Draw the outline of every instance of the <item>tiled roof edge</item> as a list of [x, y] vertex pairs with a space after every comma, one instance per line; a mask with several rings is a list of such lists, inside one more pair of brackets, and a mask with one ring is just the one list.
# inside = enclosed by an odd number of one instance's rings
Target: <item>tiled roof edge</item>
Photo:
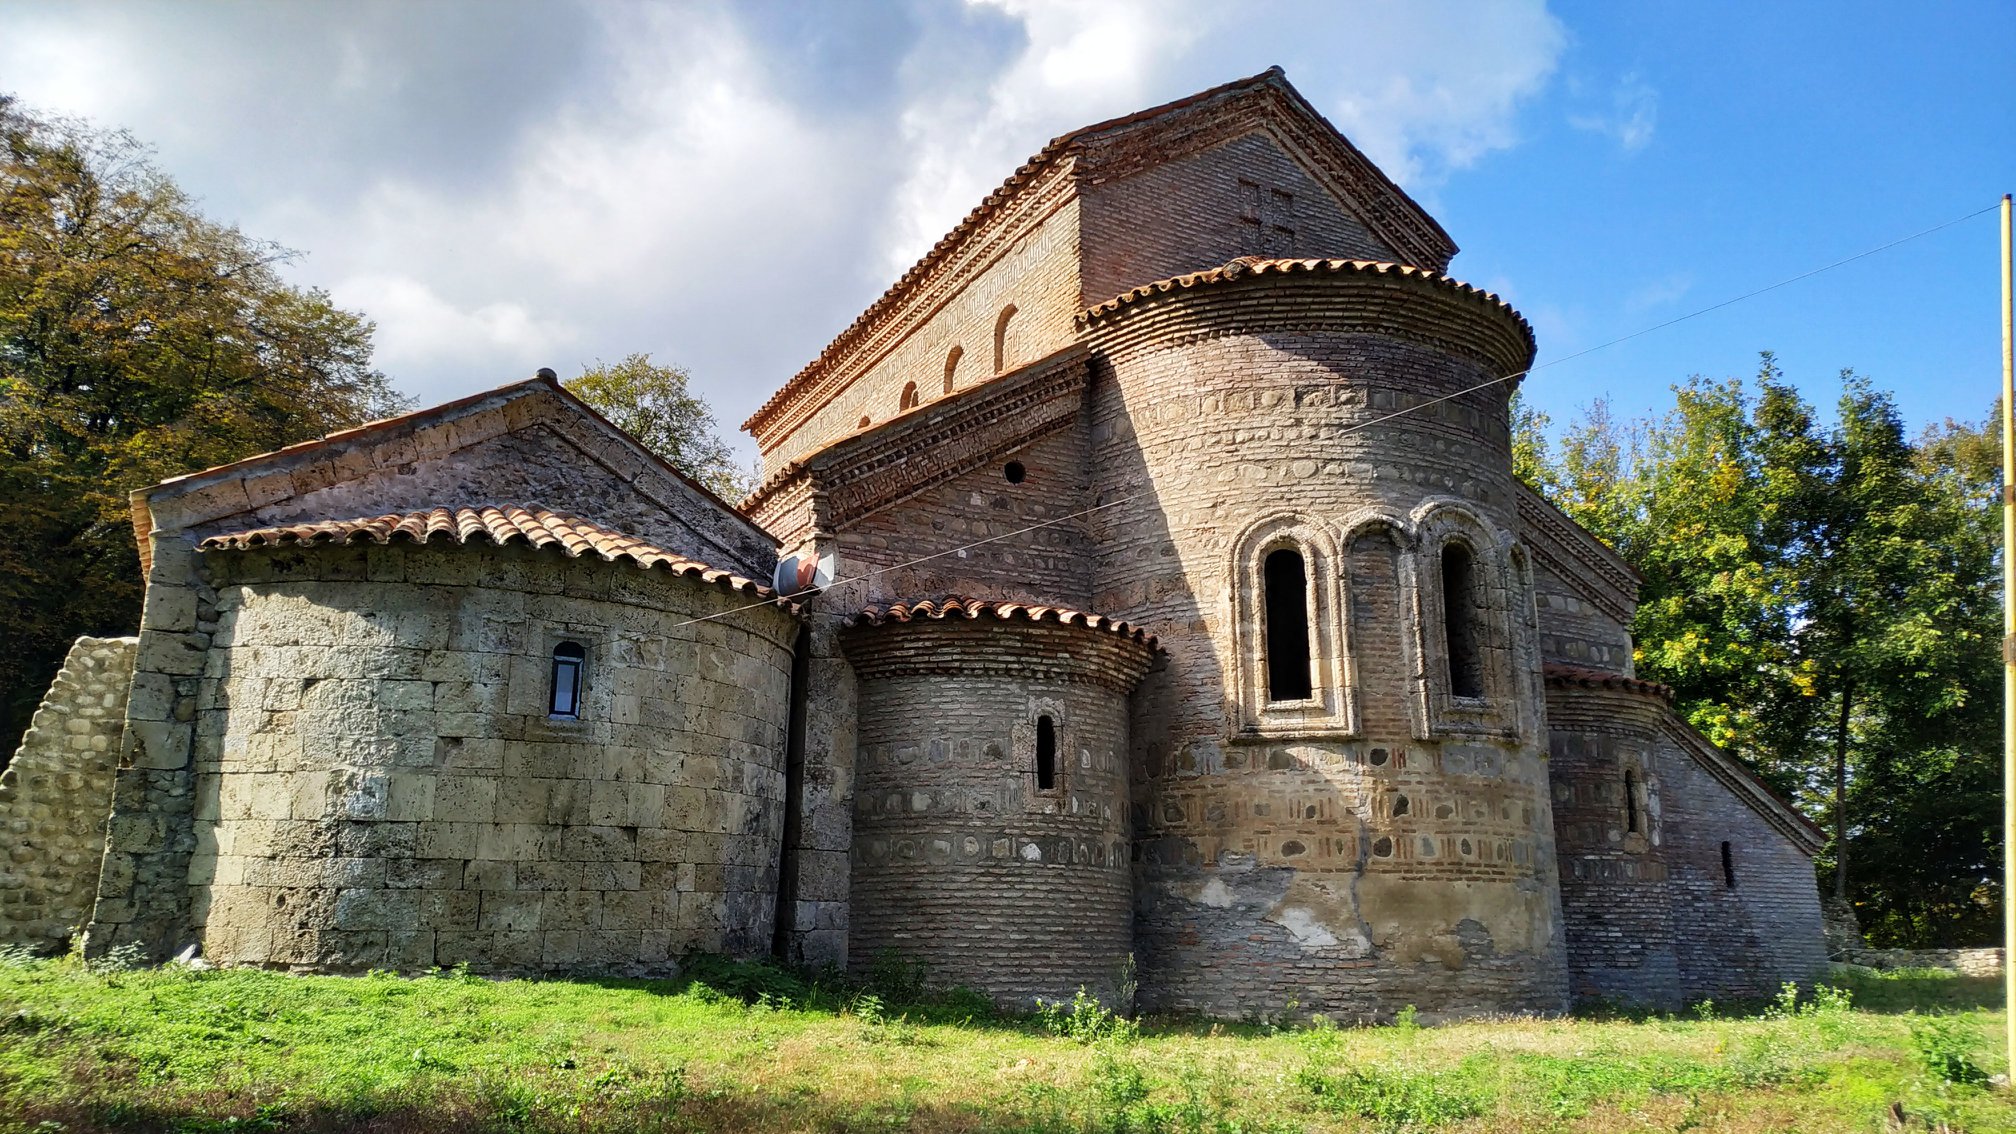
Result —
[[994, 600], [982, 600], [951, 597], [943, 599], [900, 602], [884, 607], [866, 607], [849, 620], [853, 626], [874, 626], [923, 620], [942, 620], [957, 617], [971, 620], [986, 616], [1005, 621], [1015, 620], [1075, 626], [1116, 634], [1158, 651], [1161, 647], [1155, 635], [1136, 625], [1102, 615], [1051, 605]]
[[1670, 705], [1674, 698], [1674, 691], [1670, 686], [1609, 671], [1548, 662], [1542, 669], [1546, 684], [1563, 687], [1606, 688], [1636, 693], [1657, 698]]
[[612, 528], [535, 504], [498, 504], [450, 508], [446, 506], [378, 516], [281, 525], [213, 535], [198, 542], [200, 552], [371, 542], [385, 546], [397, 538], [424, 545], [443, 535], [459, 546], [479, 537], [499, 546], [518, 541], [538, 550], [555, 546], [572, 559], [591, 552], [606, 562], [629, 562], [643, 569], [662, 567], [673, 573], [762, 599], [778, 598], [769, 586], [654, 546]]

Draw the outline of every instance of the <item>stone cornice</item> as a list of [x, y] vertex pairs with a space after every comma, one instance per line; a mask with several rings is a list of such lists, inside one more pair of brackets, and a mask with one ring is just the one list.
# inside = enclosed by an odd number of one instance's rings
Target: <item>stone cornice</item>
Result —
[[1515, 489], [1517, 510], [1526, 543], [1556, 577], [1599, 610], [1628, 627], [1634, 617], [1641, 576], [1609, 546], [1554, 506], [1530, 486], [1521, 481]]

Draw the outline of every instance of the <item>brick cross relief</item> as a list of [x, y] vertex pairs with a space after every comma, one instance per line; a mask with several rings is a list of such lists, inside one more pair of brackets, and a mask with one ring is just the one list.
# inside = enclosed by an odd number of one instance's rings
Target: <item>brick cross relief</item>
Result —
[[1269, 187], [1241, 178], [1238, 182], [1242, 201], [1239, 219], [1246, 234], [1242, 242], [1251, 254], [1265, 257], [1285, 257], [1294, 255], [1296, 230], [1293, 193], [1282, 189]]

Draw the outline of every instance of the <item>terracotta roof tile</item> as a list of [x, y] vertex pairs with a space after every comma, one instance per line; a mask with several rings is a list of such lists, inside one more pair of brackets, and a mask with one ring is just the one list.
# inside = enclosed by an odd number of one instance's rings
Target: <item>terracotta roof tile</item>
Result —
[[1616, 689], [1658, 697], [1670, 704], [1674, 698], [1674, 692], [1670, 686], [1609, 671], [1551, 663], [1543, 666], [1544, 679], [1550, 685]]
[[850, 620], [853, 625], [878, 626], [893, 622], [903, 623], [921, 619], [940, 620], [951, 618], [979, 619], [982, 615], [1002, 620], [1017, 620], [1075, 625], [1118, 634], [1155, 649], [1160, 649], [1156, 636], [1137, 626], [1101, 615], [1061, 607], [1005, 601], [983, 600], [950, 597], [938, 600], [924, 600], [863, 609]]
[[557, 547], [572, 559], [591, 553], [608, 562], [627, 561], [646, 569], [662, 567], [674, 573], [764, 599], [777, 597], [768, 586], [666, 551], [621, 532], [534, 504], [502, 504], [467, 507], [447, 507], [378, 516], [293, 524], [209, 536], [198, 544], [201, 551], [241, 550], [292, 545], [347, 544], [368, 541], [383, 545], [399, 537], [422, 545], [440, 537], [461, 545], [478, 538], [501, 546], [517, 540], [533, 548]]
[[1077, 318], [1081, 326], [1113, 314], [1134, 303], [1159, 295], [1260, 275], [1305, 273], [1341, 275], [1387, 275], [1418, 279], [1430, 285], [1475, 298], [1510, 315], [1522, 329], [1530, 343], [1533, 337], [1529, 322], [1499, 296], [1434, 271], [1392, 262], [1344, 259], [1240, 257], [1214, 268], [1168, 278], [1138, 286], [1083, 311]]

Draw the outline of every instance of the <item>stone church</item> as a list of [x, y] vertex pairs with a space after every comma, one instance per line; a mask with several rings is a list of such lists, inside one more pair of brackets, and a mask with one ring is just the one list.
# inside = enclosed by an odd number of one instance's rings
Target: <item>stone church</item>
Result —
[[560, 388], [551, 374], [135, 491], [131, 509], [148, 589], [138, 638], [80, 640], [1, 784], [0, 939], [172, 956], [194, 946], [211, 962], [324, 972], [468, 965], [495, 974], [670, 973], [694, 950], [862, 970], [891, 955], [1006, 1002], [1135, 991], [1143, 1009], [1234, 1016], [1299, 1008], [1342, 1018], [1558, 1010], [1585, 996], [1668, 1003], [1769, 992], [1824, 965], [1811, 825], [1675, 716], [1667, 689], [1633, 676], [1633, 569], [1512, 475], [1507, 400], [1536, 350], [1529, 323], [1497, 297], [1446, 276], [1453, 240], [1275, 71], [1061, 136], [1021, 166], [749, 419], [766, 478], [740, 505], [719, 500]]

